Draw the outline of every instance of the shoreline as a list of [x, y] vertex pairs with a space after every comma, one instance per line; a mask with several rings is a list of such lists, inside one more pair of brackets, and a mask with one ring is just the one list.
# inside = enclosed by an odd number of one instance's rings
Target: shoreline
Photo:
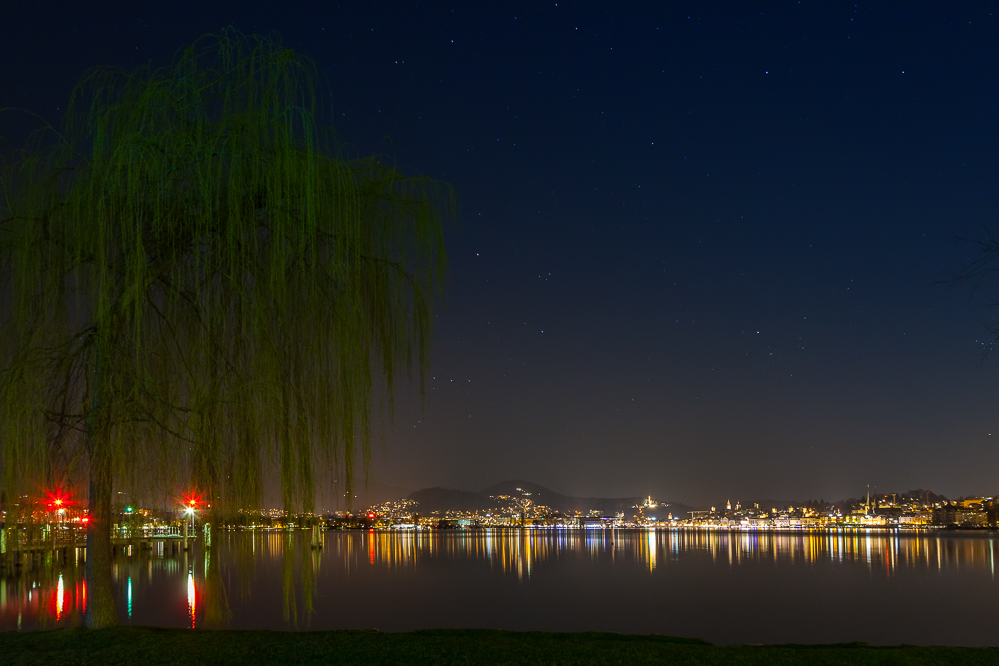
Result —
[[999, 647], [902, 646], [880, 646], [857, 643], [822, 645], [753, 645], [717, 646], [695, 638], [591, 632], [524, 632], [481, 629], [436, 629], [394, 633], [371, 631], [316, 631], [168, 629], [145, 627], [116, 627], [98, 630], [80, 628], [0, 633], [0, 653], [6, 663], [19, 664], [173, 664], [182, 663], [245, 664], [257, 663], [278, 664], [324, 663], [329, 664], [380, 663], [407, 664], [653, 664], [677, 662], [691, 664], [885, 664], [999, 664]]

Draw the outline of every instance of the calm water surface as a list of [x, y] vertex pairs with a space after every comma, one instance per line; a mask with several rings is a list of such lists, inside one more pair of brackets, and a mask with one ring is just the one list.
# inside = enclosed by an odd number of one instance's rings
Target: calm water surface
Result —
[[[999, 585], [996, 581], [997, 538], [989, 534], [827, 534], [598, 530], [580, 531], [484, 530], [405, 532], [326, 532], [324, 549], [310, 549], [308, 532], [218, 532], [209, 551], [199, 542], [189, 554], [166, 546], [118, 552], [114, 573], [119, 615], [124, 624], [188, 627], [411, 630], [438, 626], [568, 631], [593, 630], [699, 637], [719, 644], [864, 641], [879, 644], [999, 645]], [[0, 629], [39, 629], [78, 624], [87, 597], [81, 564], [70, 550], [65, 557], [48, 557], [17, 577], [0, 578]]]

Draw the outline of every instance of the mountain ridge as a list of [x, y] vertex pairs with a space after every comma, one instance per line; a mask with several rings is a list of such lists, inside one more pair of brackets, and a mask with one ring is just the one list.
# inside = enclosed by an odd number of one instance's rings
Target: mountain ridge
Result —
[[[420, 489], [410, 494], [407, 499], [418, 502], [420, 513], [452, 511], [482, 511], [497, 507], [495, 497], [503, 495], [530, 498], [537, 505], [545, 505], [556, 511], [571, 514], [575, 512], [586, 513], [593, 511], [605, 514], [627, 513], [647, 498], [641, 496], [610, 498], [569, 496], [536, 483], [520, 479], [514, 479], [493, 484], [480, 491], [471, 491], [439, 486]], [[645, 509], [645, 515], [683, 515], [692, 508], [678, 502], [662, 502], [654, 509]]]

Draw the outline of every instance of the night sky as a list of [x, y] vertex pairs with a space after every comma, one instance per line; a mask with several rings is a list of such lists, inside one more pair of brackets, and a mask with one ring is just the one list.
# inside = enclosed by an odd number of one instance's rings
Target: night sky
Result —
[[[23, 106], [56, 123], [75, 80], [93, 65], [166, 64], [179, 47], [229, 24], [246, 33], [277, 32], [288, 46], [313, 57], [330, 83], [332, 122], [351, 155], [381, 152], [408, 172], [449, 181], [459, 197], [460, 219], [447, 232], [451, 271], [437, 321], [425, 403], [415, 389], [401, 392], [395, 418], [374, 440], [373, 479], [412, 490], [434, 484], [476, 490], [505, 479], [524, 478], [572, 495], [646, 495], [689, 503], [857, 496], [870, 484], [886, 492], [925, 488], [951, 496], [999, 492], [999, 359], [981, 360], [994, 292], [945, 283], [975, 256], [975, 245], [958, 240], [998, 226], [999, 3], [854, 3], [808, 1], [765, 3], [349, 3], [122, 3], [114, 9], [92, 9], [89, 3], [5, 3], [0, 15], [0, 106]], [[24, 129], [16, 123], [0, 127], [10, 146]]]

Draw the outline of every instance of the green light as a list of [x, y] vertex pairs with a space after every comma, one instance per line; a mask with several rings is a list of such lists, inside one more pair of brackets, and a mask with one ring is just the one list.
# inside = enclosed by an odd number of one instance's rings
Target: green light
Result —
[[133, 509], [129, 506], [130, 507], [126, 507], [126, 511], [127, 513], [131, 513]]

